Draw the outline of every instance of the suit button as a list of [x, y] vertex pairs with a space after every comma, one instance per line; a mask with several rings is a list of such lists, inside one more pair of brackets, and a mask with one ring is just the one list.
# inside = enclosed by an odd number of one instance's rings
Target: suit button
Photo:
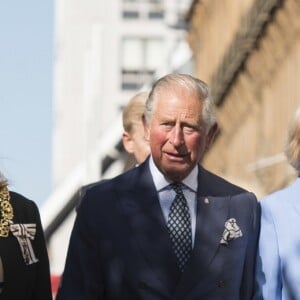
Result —
[[225, 288], [226, 285], [224, 281], [222, 280], [221, 279], [218, 283], [218, 287], [221, 288]]

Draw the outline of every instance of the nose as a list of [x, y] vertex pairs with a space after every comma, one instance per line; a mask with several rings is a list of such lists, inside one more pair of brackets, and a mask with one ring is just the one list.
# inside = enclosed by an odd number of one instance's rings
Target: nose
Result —
[[180, 126], [176, 126], [172, 129], [171, 134], [169, 140], [171, 144], [175, 147], [177, 147], [181, 146], [184, 142], [184, 137], [183, 133], [182, 128], [178, 127]]

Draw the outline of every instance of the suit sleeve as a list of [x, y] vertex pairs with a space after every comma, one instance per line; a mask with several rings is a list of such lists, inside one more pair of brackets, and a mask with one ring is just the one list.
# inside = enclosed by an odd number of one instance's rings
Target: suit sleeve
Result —
[[104, 299], [103, 284], [101, 274], [101, 269], [99, 263], [99, 251], [97, 246], [96, 237], [92, 227], [89, 223], [89, 212], [85, 201], [83, 201], [78, 210], [78, 212], [71, 235], [66, 261], [65, 267], [56, 300], [99, 300]]
[[277, 237], [275, 227], [271, 210], [268, 205], [268, 201], [262, 200], [261, 203], [262, 207], [261, 228], [259, 241], [259, 245], [256, 264], [256, 283], [255, 300], [264, 299], [269, 300], [281, 300], [281, 291], [280, 268], [280, 260], [279, 256], [278, 249]]
[[248, 207], [242, 208], [252, 212], [250, 215], [251, 216], [249, 226], [249, 236], [246, 254], [242, 279], [240, 293], [240, 299], [246, 300], [247, 299], [252, 299], [254, 291], [254, 284], [255, 264], [260, 226], [260, 221], [261, 211], [260, 206], [254, 194], [249, 193], [250, 197], [250, 201], [248, 203]]

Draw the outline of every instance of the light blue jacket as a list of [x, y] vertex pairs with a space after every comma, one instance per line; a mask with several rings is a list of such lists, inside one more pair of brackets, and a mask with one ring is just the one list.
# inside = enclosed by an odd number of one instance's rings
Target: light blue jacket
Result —
[[291, 185], [264, 198], [260, 201], [262, 210], [261, 223], [261, 230], [259, 242], [259, 248], [257, 260], [256, 277], [256, 281], [257, 287], [254, 299], [275, 300], [285, 300], [300, 299], [300, 178], [297, 178]]

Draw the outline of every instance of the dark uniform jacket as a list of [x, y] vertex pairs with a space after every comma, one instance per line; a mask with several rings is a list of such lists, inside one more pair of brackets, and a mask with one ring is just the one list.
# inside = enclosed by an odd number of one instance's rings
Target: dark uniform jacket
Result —
[[[13, 208], [14, 215], [13, 220], [13, 224], [36, 224], [36, 231], [33, 238], [30, 242], [34, 256], [24, 259], [18, 239], [11, 231], [8, 237], [0, 237], [0, 256], [2, 261], [4, 274], [4, 281], [2, 291], [0, 294], [0, 300], [52, 300], [50, 279], [49, 264], [47, 252], [39, 213], [37, 206], [34, 202], [25, 198], [21, 195], [14, 192], [10, 192], [10, 201]], [[28, 262], [28, 258], [34, 261], [33, 263]]]

